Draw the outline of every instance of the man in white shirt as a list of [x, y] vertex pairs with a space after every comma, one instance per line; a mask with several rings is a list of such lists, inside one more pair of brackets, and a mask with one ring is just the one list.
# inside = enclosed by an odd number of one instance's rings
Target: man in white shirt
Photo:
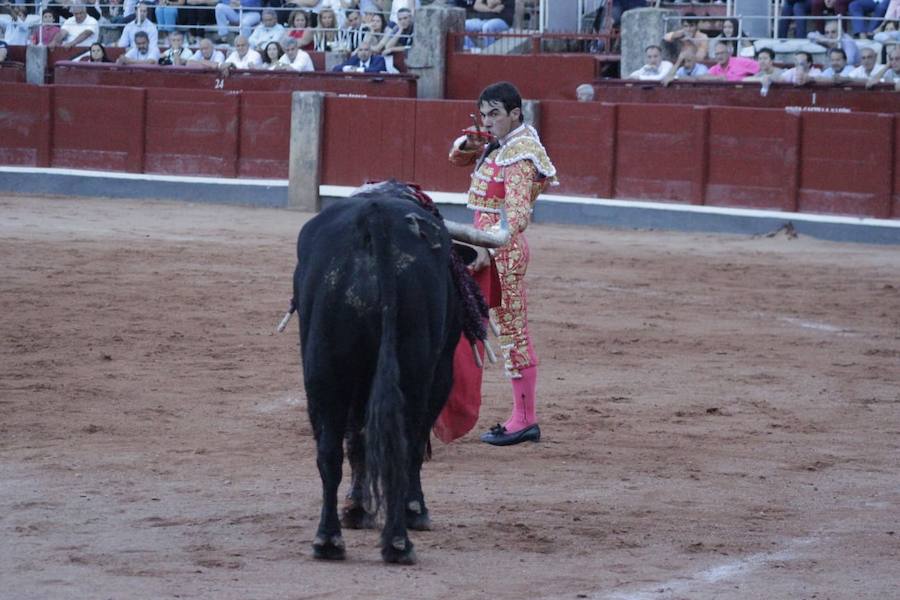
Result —
[[262, 59], [260, 53], [251, 48], [247, 37], [240, 35], [235, 38], [234, 45], [235, 49], [226, 59], [222, 66], [223, 71], [228, 71], [231, 69], [258, 69], [262, 64]]
[[661, 81], [669, 74], [673, 67], [672, 63], [662, 59], [662, 51], [660, 47], [656, 45], [650, 45], [645, 50], [645, 54], [646, 64], [629, 75], [628, 79], [633, 79], [647, 81]]
[[794, 59], [795, 66], [782, 72], [780, 80], [785, 83], [791, 83], [795, 85], [804, 85], [812, 79], [822, 77], [822, 71], [814, 66], [811, 54], [804, 51], [795, 52]]
[[869, 79], [866, 84], [866, 87], [869, 88], [880, 82], [885, 83], [893, 83], [896, 91], [900, 91], [900, 45], [895, 45], [889, 56], [888, 64], [877, 70]]
[[216, 49], [211, 40], [206, 38], [202, 38], [199, 43], [198, 50], [188, 61], [187, 66], [213, 68], [217, 69], [220, 68], [225, 59], [224, 53]]
[[163, 65], [184, 66], [193, 56], [193, 52], [184, 45], [184, 34], [180, 31], [176, 30], [169, 34], [168, 39], [171, 47], [161, 54], [159, 64]]
[[75, 46], [88, 47], [98, 41], [99, 25], [96, 19], [88, 15], [83, 4], [75, 4], [70, 7], [70, 12], [74, 15], [65, 21], [56, 37], [48, 44], [49, 48], [61, 47], [68, 48]]
[[149, 41], [151, 47], [158, 47], [158, 31], [157, 27], [148, 17], [148, 9], [146, 5], [142, 3], [137, 5], [135, 13], [135, 19], [124, 27], [117, 45], [123, 48], [131, 48], [135, 46], [134, 37], [137, 32], [143, 32], [147, 34]]
[[833, 48], [828, 52], [830, 65], [827, 69], [823, 70], [819, 80], [825, 83], [840, 83], [848, 80], [854, 68], [847, 64], [847, 56], [845, 52], [842, 48]]
[[281, 24], [277, 22], [277, 16], [274, 10], [267, 8], [262, 11], [260, 24], [256, 26], [249, 38], [250, 47], [260, 52], [264, 52], [267, 45], [271, 42], [280, 42], [285, 32], [284, 28]]
[[144, 64], [157, 65], [160, 56], [157, 46], [150, 46], [149, 37], [146, 32], [140, 31], [135, 34], [134, 40], [135, 45], [124, 54], [119, 57], [116, 62], [125, 65]]
[[10, 9], [11, 15], [0, 14], [0, 30], [5, 30], [3, 38], [8, 45], [27, 45], [29, 42], [30, 33], [32, 29], [41, 23], [41, 15], [37, 14], [27, 14], [25, 6], [17, 5], [13, 5]]
[[285, 54], [278, 60], [278, 69], [290, 69], [300, 72], [309, 72], [314, 71], [314, 66], [311, 58], [308, 53], [299, 49], [298, 39], [293, 38], [287, 38], [284, 44]]
[[866, 81], [874, 74], [877, 58], [875, 51], [871, 48], [867, 47], [861, 50], [860, 55], [860, 65], [854, 69], [849, 75], [850, 78], [855, 80]]

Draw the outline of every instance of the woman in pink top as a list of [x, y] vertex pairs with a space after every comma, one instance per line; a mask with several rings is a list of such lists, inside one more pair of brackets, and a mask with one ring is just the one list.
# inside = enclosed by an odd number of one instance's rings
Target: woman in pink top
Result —
[[732, 48], [730, 44], [723, 42], [716, 43], [714, 52], [716, 64], [708, 70], [708, 76], [712, 78], [723, 79], [730, 81], [739, 81], [748, 76], [756, 74], [759, 70], [759, 66], [756, 61], [748, 58], [738, 57], [732, 57]]

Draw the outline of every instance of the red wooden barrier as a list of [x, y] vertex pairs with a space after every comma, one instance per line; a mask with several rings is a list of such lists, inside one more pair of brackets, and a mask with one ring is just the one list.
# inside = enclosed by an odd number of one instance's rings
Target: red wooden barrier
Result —
[[357, 186], [368, 180], [379, 180], [391, 178], [408, 181], [413, 180], [414, 170], [416, 100], [408, 100], [371, 98], [367, 99], [326, 96], [325, 101], [325, 111], [322, 182], [337, 185]]
[[146, 140], [146, 172], [185, 175], [213, 175], [227, 177], [236, 177], [238, 169], [239, 94], [202, 90], [174, 90], [148, 89], [147, 93]]
[[469, 115], [475, 111], [475, 104], [473, 100], [463, 101], [433, 101], [417, 101], [415, 110], [414, 173], [412, 179], [428, 189], [435, 189], [462, 192], [468, 189], [471, 170], [451, 165], [448, 159], [451, 143], [461, 134], [460, 131], [473, 123]]
[[[680, 104], [714, 106], [740, 106], [754, 108], [774, 108], [797, 107], [804, 110], [900, 113], [898, 96], [891, 86], [884, 85], [868, 90], [861, 84], [836, 86], [830, 85], [814, 85], [799, 87], [778, 84], [771, 87], [765, 97], [760, 95], [760, 85], [756, 83], [739, 83], [708, 81], [692, 82], [675, 82], [665, 88], [654, 82], [642, 82], [614, 79], [605, 79], [593, 82], [596, 100], [609, 103]], [[574, 99], [574, 89], [570, 99]]]
[[53, 121], [53, 134], [51, 166], [134, 172], [143, 172], [145, 105], [146, 93], [144, 89], [120, 88], [111, 93], [111, 89], [86, 86], [54, 86]]
[[477, 98], [483, 88], [492, 83], [503, 80], [510, 81], [518, 87], [524, 98], [533, 99], [574, 99], [576, 87], [580, 84], [593, 81], [599, 76], [601, 67], [604, 63], [590, 54], [545, 54], [493, 56], [448, 52], [445, 98], [473, 100]]
[[0, 82], [9, 83], [22, 83], [26, 82], [25, 64], [18, 62], [11, 62], [7, 61], [0, 64]]
[[894, 151], [893, 172], [893, 193], [892, 217], [896, 218], [900, 218], [900, 119], [895, 118], [894, 125], [894, 132], [893, 147]]
[[566, 173], [560, 173], [560, 187], [550, 189], [554, 193], [566, 193], [580, 195], [612, 197], [614, 191], [612, 185], [615, 167], [616, 118], [614, 106], [562, 101], [542, 101], [540, 131], [543, 142], [556, 166], [565, 165]]
[[0, 127], [0, 164], [11, 165], [46, 167], [50, 165], [51, 129], [52, 111], [51, 107], [52, 89], [44, 87], [24, 84], [2, 83], [0, 87]]
[[216, 89], [252, 91], [318, 91], [363, 96], [416, 98], [416, 75], [369, 74], [352, 74], [320, 72], [304, 73], [273, 71], [237, 71], [225, 78], [216, 70], [193, 67], [101, 64], [76, 62], [61, 62], [54, 67], [54, 81], [58, 84], [132, 86], [145, 88]]
[[621, 198], [662, 199], [689, 203], [697, 198], [696, 183], [697, 156], [702, 150], [693, 132], [697, 124], [698, 116], [693, 108], [681, 106], [654, 106], [623, 104], [618, 107], [615, 196]]
[[796, 192], [795, 188], [799, 141], [797, 137], [799, 116], [776, 110], [760, 110], [741, 108], [714, 107], [709, 109], [710, 119], [705, 204], [780, 210], [794, 210]]
[[291, 109], [291, 96], [285, 93], [273, 92], [241, 92], [238, 177], [287, 178], [289, 168], [288, 161], [290, 141]]
[[891, 216], [893, 176], [890, 166], [894, 164], [894, 115], [856, 114], [803, 114], [802, 153], [798, 209], [803, 212], [853, 214], [887, 218]]

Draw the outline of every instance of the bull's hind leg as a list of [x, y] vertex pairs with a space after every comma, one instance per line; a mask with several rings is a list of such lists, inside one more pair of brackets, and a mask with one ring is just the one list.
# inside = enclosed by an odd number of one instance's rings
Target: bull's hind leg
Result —
[[366, 510], [370, 500], [365, 479], [365, 454], [363, 433], [354, 430], [348, 434], [346, 439], [347, 453], [351, 469], [351, 486], [346, 498], [341, 517], [342, 526], [351, 529], [370, 529], [375, 528], [376, 524], [375, 516]]
[[338, 518], [337, 503], [337, 496], [342, 474], [343, 451], [341, 435], [337, 430], [325, 426], [319, 432], [317, 439], [317, 463], [323, 486], [323, 502], [319, 526], [313, 545], [313, 553], [315, 558], [323, 559], [338, 560], [345, 558], [345, 547], [341, 534], [341, 526]]
[[420, 475], [427, 441], [427, 436], [424, 442], [411, 444], [410, 453], [409, 488], [405, 509], [406, 524], [409, 529], [423, 531], [431, 530], [431, 522], [421, 485]]

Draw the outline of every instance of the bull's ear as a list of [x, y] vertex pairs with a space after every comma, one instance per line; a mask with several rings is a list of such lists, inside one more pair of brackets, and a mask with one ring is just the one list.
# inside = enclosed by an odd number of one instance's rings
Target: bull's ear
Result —
[[467, 245], [454, 242], [452, 245], [454, 251], [455, 251], [466, 266], [472, 265], [477, 257], [477, 251], [472, 247]]
[[442, 247], [441, 229], [437, 224], [414, 213], [408, 213], [405, 217], [410, 231], [416, 236], [426, 241], [432, 249], [438, 249]]

